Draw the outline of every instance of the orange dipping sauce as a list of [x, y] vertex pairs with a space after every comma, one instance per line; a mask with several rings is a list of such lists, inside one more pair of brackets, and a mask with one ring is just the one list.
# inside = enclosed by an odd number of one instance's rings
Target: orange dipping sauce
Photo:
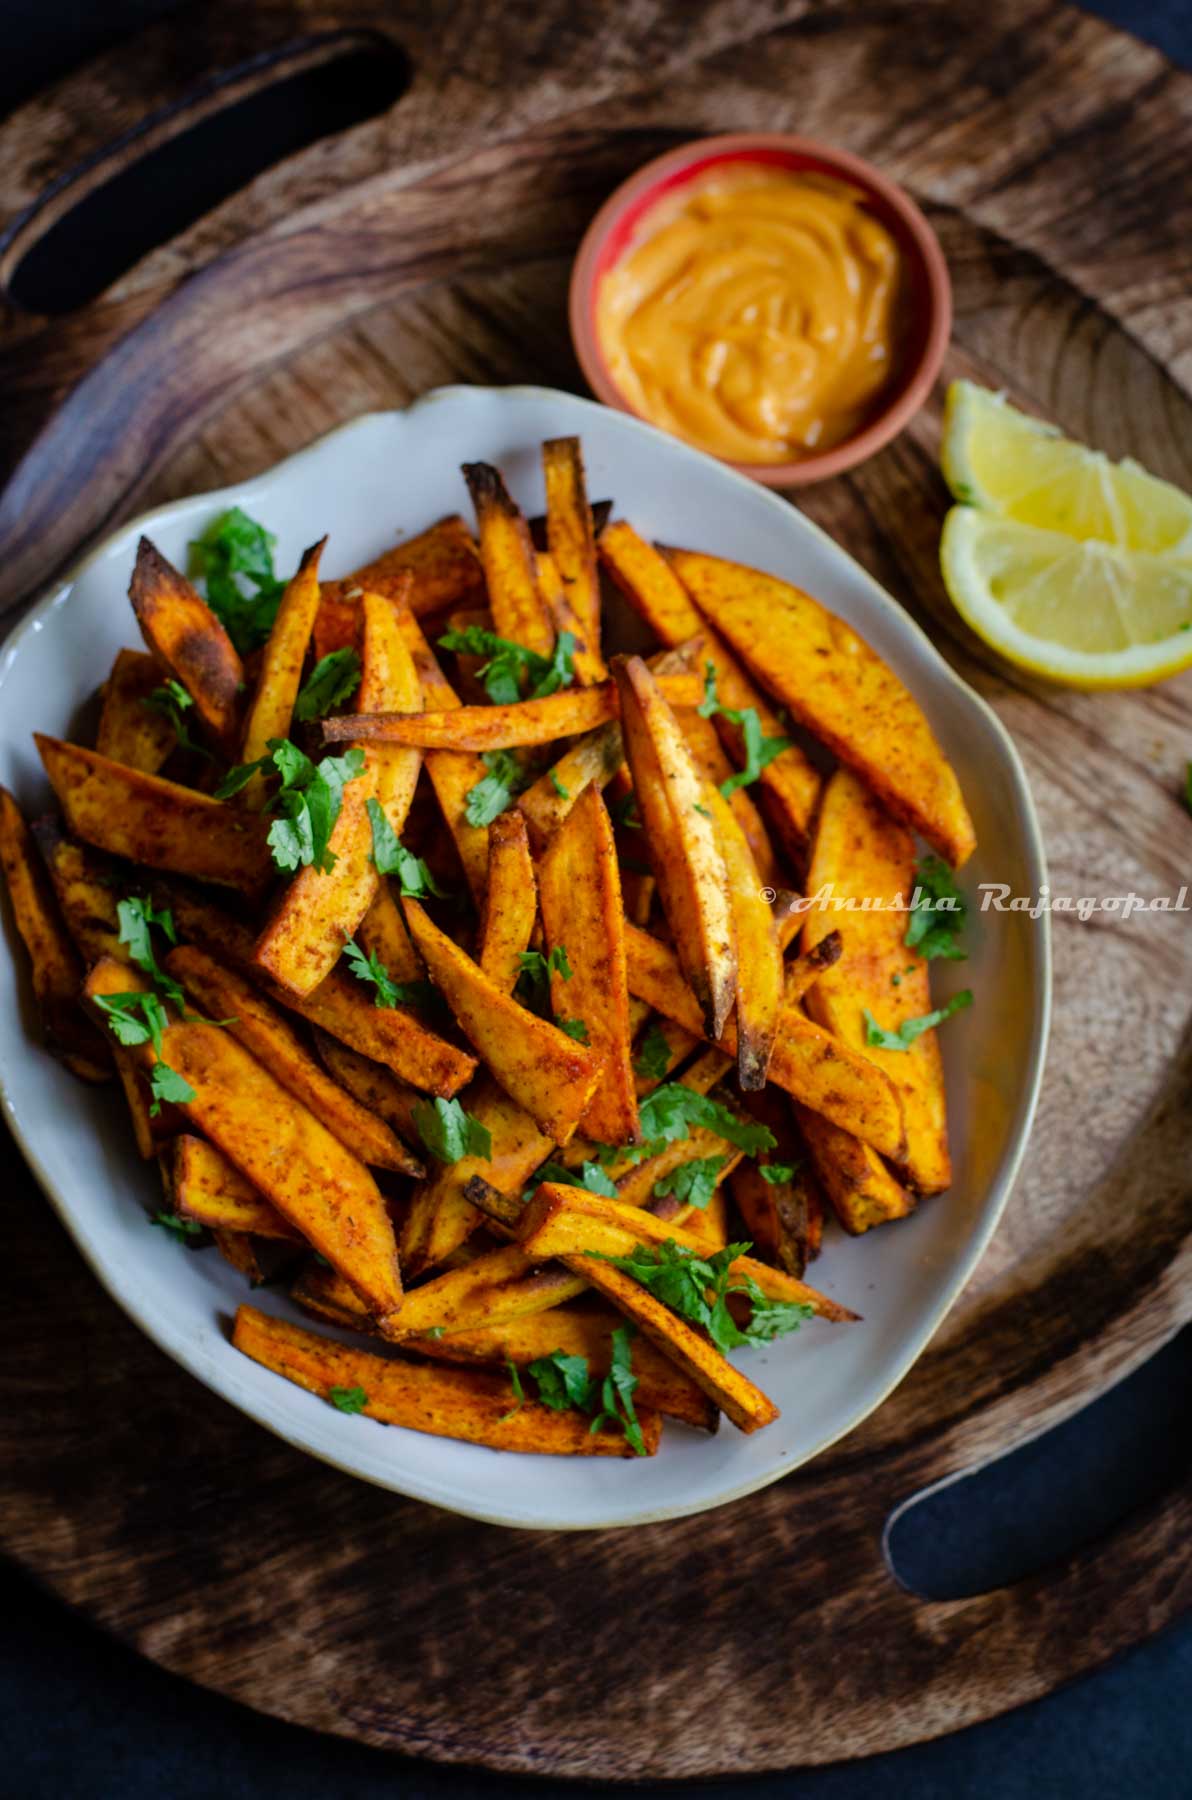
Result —
[[646, 213], [634, 245], [601, 280], [596, 301], [596, 334], [610, 374], [629, 405], [652, 422], [716, 456], [740, 463], [781, 463], [826, 449], [855, 434], [880, 402], [897, 373], [903, 326], [901, 253], [893, 234], [867, 210], [861, 189], [826, 175], [777, 171], [762, 164], [739, 164], [696, 180]]

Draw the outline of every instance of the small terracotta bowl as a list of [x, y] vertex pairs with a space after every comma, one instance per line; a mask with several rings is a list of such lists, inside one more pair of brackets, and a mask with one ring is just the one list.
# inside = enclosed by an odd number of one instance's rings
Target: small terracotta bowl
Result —
[[592, 390], [603, 403], [626, 412], [636, 412], [616, 386], [603, 355], [596, 331], [596, 298], [601, 280], [630, 249], [643, 218], [658, 201], [722, 163], [754, 163], [795, 171], [810, 170], [849, 181], [864, 192], [873, 214], [893, 233], [903, 255], [906, 280], [907, 335], [897, 379], [861, 431], [823, 452], [776, 464], [733, 463], [741, 473], [771, 487], [804, 486], [841, 473], [869, 457], [899, 433], [923, 403], [938, 372], [949, 337], [952, 312], [951, 287], [945, 259], [935, 233], [907, 193], [868, 162], [814, 139], [786, 133], [748, 133], [696, 139], [650, 162], [622, 184], [601, 207], [584, 236], [572, 272], [569, 302], [570, 328], [578, 359]]

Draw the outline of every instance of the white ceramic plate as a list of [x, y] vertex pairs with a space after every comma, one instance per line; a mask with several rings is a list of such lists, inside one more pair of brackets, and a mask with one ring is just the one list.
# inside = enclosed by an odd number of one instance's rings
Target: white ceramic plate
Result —
[[[952, 1191], [923, 1205], [915, 1218], [855, 1241], [831, 1231], [813, 1273], [818, 1286], [864, 1313], [864, 1323], [845, 1328], [815, 1322], [776, 1346], [741, 1353], [741, 1362], [783, 1409], [779, 1422], [749, 1438], [725, 1424], [714, 1439], [668, 1423], [660, 1455], [647, 1460], [545, 1458], [499, 1453], [346, 1416], [231, 1350], [227, 1332], [244, 1284], [214, 1253], [191, 1255], [146, 1222], [145, 1208], [160, 1203], [156, 1172], [136, 1160], [117, 1093], [82, 1087], [34, 1044], [29, 986], [9, 914], [4, 917], [14, 956], [0, 958], [0, 1085], [9, 1121], [47, 1194], [106, 1289], [161, 1348], [214, 1390], [296, 1446], [369, 1481], [477, 1518], [522, 1527], [594, 1528], [684, 1516], [746, 1494], [789, 1472], [859, 1423], [905, 1375], [960, 1292], [999, 1219], [1026, 1141], [1043, 1065], [1051, 974], [1046, 918], [976, 912], [968, 932], [969, 962], [939, 966], [941, 991], [971, 985], [977, 1001], [942, 1032], [955, 1163]], [[327, 573], [344, 573], [445, 512], [467, 509], [461, 461], [495, 462], [526, 512], [541, 511], [540, 440], [580, 433], [592, 495], [609, 495], [644, 534], [739, 559], [802, 584], [864, 635], [918, 696], [961, 779], [981, 844], [963, 878], [967, 889], [991, 879], [1032, 894], [1044, 879], [1043, 847], [1021, 764], [1005, 731], [986, 705], [952, 673], [922, 632], [855, 562], [789, 504], [709, 458], [623, 414], [557, 391], [453, 387], [431, 393], [407, 411], [364, 416], [242, 487], [173, 503], [115, 533], [16, 628], [0, 659], [0, 779], [35, 811], [50, 798], [29, 734], [37, 727], [65, 735], [120, 647], [139, 641], [126, 596], [137, 536], [147, 523], [158, 546], [175, 562], [216, 513], [237, 501], [277, 535], [282, 571], [319, 532], [330, 531]], [[298, 1318], [278, 1291], [253, 1296], [263, 1308]]]

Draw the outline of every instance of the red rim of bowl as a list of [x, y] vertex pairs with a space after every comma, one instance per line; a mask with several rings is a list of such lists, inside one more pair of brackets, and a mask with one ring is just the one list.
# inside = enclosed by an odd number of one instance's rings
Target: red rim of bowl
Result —
[[605, 362], [596, 329], [595, 304], [599, 281], [628, 248], [636, 225], [661, 197], [719, 162], [750, 161], [844, 176], [864, 191], [876, 215], [893, 231], [906, 258], [918, 321], [902, 375], [894, 392], [862, 430], [820, 454], [774, 464], [729, 462], [729, 466], [767, 486], [806, 486], [854, 467], [894, 438], [923, 404], [939, 371], [951, 330], [952, 296], [947, 265], [937, 237], [917, 205], [902, 188], [864, 160], [813, 138], [784, 133], [726, 134], [693, 140], [647, 163], [619, 186], [600, 208], [585, 233], [573, 266], [569, 296], [569, 319], [574, 348], [588, 385], [603, 403], [653, 423], [624, 399]]

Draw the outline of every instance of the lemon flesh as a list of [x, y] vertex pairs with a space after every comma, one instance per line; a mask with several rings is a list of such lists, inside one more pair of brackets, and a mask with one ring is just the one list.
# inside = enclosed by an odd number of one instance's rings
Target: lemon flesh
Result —
[[1153, 555], [1192, 556], [1192, 498], [1128, 460], [1119, 463], [1060, 434], [1057, 428], [1017, 411], [1000, 395], [965, 381], [954, 381], [948, 390], [941, 455], [943, 474], [956, 499], [1015, 521], [1072, 537]]
[[1124, 687], [1149, 684], [1192, 666], [1192, 561], [1135, 551], [1093, 538], [1078, 538], [963, 504], [948, 512], [941, 541], [941, 566], [948, 594], [973, 631], [1008, 660], [1046, 678], [1081, 687]]

